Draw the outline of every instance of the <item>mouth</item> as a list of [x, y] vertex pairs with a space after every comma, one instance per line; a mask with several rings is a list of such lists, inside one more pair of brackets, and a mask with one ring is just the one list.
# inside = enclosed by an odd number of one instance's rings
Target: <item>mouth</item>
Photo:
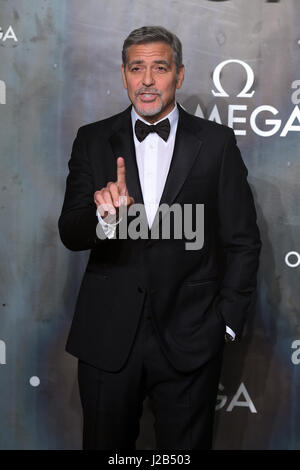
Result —
[[158, 94], [151, 93], [145, 92], [146, 93], [141, 93], [138, 95], [141, 100], [141, 101], [146, 102], [151, 102], [155, 100], [157, 98]]

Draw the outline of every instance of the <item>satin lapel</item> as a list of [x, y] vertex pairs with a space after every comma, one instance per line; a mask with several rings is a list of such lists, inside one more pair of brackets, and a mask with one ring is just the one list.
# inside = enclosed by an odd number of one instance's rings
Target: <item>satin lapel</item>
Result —
[[[189, 115], [178, 106], [179, 112], [179, 119], [176, 136], [173, 155], [169, 171], [161, 199], [159, 205], [164, 204], [171, 206], [184, 183], [199, 152], [202, 142], [197, 134], [198, 129], [194, 130], [193, 122]], [[156, 214], [151, 229], [154, 229], [159, 222], [158, 212]]]
[[144, 204], [140, 183], [138, 169], [136, 161], [135, 148], [134, 144], [131, 117], [131, 105], [118, 120], [113, 127], [111, 136], [108, 138], [115, 158], [122, 157], [125, 159], [126, 173], [126, 183], [129, 195], [133, 197], [136, 203]]

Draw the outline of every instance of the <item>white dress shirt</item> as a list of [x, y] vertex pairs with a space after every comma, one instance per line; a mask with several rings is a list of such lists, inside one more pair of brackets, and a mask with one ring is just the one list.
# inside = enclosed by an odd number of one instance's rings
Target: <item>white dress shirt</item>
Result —
[[[151, 228], [163, 191], [171, 163], [174, 147], [179, 115], [177, 104], [167, 116], [152, 124], [156, 124], [164, 119], [168, 118], [170, 123], [170, 133], [167, 141], [165, 141], [155, 132], [149, 133], [147, 137], [140, 143], [134, 132], [134, 141], [136, 153], [136, 158], [143, 197], [149, 228]], [[133, 129], [137, 118], [148, 125], [151, 125], [137, 114], [132, 106], [131, 116]]]
[[[160, 120], [153, 123], [154, 125], [168, 117], [170, 124], [170, 133], [167, 141], [165, 141], [155, 132], [151, 132], [143, 141], [139, 142], [134, 132], [133, 132], [137, 163], [140, 181], [149, 228], [151, 228], [164, 188], [172, 158], [179, 116], [179, 112], [176, 103], [175, 106], [169, 114]], [[97, 210], [97, 216], [105, 234], [109, 238], [113, 238], [115, 233], [116, 227], [120, 220], [115, 224], [109, 224], [104, 221]], [[151, 125], [137, 114], [132, 106], [131, 117], [133, 130], [137, 119], [142, 120], [146, 125]], [[235, 339], [235, 334], [230, 328], [226, 326], [226, 331]]]

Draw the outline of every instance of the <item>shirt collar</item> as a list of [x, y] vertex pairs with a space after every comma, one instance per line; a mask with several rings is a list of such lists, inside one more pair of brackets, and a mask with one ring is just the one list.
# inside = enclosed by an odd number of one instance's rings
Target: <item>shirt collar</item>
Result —
[[[170, 134], [172, 133], [174, 129], [177, 125], [179, 117], [179, 113], [177, 105], [175, 101], [175, 105], [171, 112], [166, 116], [159, 120], [153, 123], [153, 125], [154, 125], [163, 120], [167, 118], [169, 119], [171, 129]], [[133, 106], [132, 107], [131, 112], [132, 126], [134, 130], [134, 128], [136, 120], [138, 119], [149, 125], [151, 124], [145, 120], [139, 115], [136, 112]]]

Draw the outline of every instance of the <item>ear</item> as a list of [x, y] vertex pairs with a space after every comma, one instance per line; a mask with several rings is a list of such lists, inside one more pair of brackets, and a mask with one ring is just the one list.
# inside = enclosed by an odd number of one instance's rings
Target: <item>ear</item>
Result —
[[126, 78], [125, 69], [124, 65], [122, 63], [122, 79], [124, 88], [126, 89], [128, 88], [127, 86], [127, 82]]
[[177, 77], [176, 86], [177, 89], [181, 88], [184, 78], [184, 74], [185, 70], [184, 65], [181, 65], [178, 71]]

